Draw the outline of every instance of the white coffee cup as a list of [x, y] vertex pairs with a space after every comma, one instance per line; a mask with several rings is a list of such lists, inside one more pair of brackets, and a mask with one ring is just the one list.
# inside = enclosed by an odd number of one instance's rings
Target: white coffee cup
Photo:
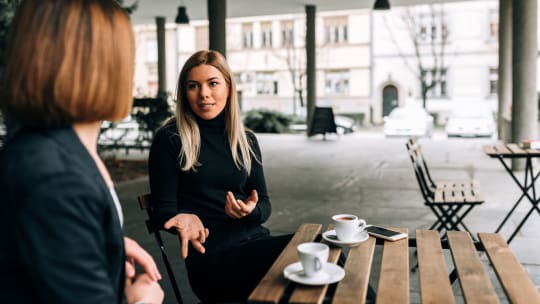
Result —
[[350, 241], [354, 241], [358, 234], [363, 232], [366, 226], [366, 221], [363, 219], [359, 219], [358, 216], [351, 214], [338, 214], [333, 216], [332, 215], [332, 219], [338, 240], [347, 242]]
[[329, 246], [323, 243], [313, 242], [305, 242], [307, 243], [302, 243], [297, 246], [297, 250], [299, 258], [303, 268], [304, 275], [308, 277], [317, 276], [323, 273], [324, 268], [328, 260], [329, 250]]

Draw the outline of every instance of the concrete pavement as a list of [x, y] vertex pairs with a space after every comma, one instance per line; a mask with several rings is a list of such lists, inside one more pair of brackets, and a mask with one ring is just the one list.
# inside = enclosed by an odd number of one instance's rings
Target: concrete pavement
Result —
[[[294, 232], [301, 222], [329, 224], [331, 215], [338, 213], [355, 213], [371, 224], [408, 228], [411, 236], [415, 235], [415, 229], [427, 229], [436, 218], [424, 204], [405, 147], [405, 138], [384, 139], [382, 133], [361, 130], [347, 135], [308, 138], [301, 134], [276, 135], [272, 134], [258, 134], [269, 192], [274, 212], [266, 225], [276, 234]], [[492, 139], [446, 139], [444, 135], [437, 134], [431, 139], [419, 139], [432, 174], [436, 180], [447, 180], [473, 178], [480, 181], [486, 202], [473, 210], [465, 220], [472, 232], [494, 232], [521, 192], [497, 159], [491, 159], [482, 152], [482, 145], [496, 141]], [[136, 196], [149, 190], [148, 181], [146, 177], [118, 184], [117, 190], [125, 212], [125, 230], [127, 235], [139, 241], [156, 259], [164, 277], [162, 284], [166, 292], [166, 303], [174, 303], [174, 296], [169, 284], [159, 251], [152, 237], [146, 233], [144, 223], [145, 213], [139, 210]], [[540, 215], [535, 211], [509, 246], [523, 264], [540, 290]], [[186, 303], [197, 303], [197, 299], [190, 290], [176, 237], [166, 235], [165, 240]], [[501, 232], [506, 239], [531, 206], [529, 202], [523, 202]], [[127, 158], [146, 158], [147, 154], [131, 152]], [[411, 273], [411, 284], [419, 284], [415, 274]], [[419, 302], [414, 291], [412, 304]], [[414, 251], [411, 251], [411, 265], [414, 265]], [[459, 291], [459, 283], [454, 283], [454, 288]], [[376, 287], [376, 276], [371, 283]], [[501, 286], [495, 287], [502, 293]], [[524, 172], [517, 172], [521, 178]], [[126, 157], [122, 152], [118, 157]]]

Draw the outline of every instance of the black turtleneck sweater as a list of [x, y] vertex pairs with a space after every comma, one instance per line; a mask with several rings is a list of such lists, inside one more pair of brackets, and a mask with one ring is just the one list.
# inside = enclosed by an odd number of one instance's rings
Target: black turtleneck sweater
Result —
[[[225, 118], [224, 111], [213, 120], [204, 120], [197, 118], [201, 137], [201, 146], [199, 160], [200, 166], [196, 167], [196, 171], [181, 171], [179, 161], [179, 154], [182, 143], [179, 137], [175, 121], [168, 123], [157, 132], [152, 144], [149, 159], [149, 174], [152, 199], [157, 207], [156, 217], [161, 227], [169, 219], [180, 213], [190, 213], [198, 215], [210, 233], [205, 245], [207, 255], [219, 254], [219, 250], [261, 237], [269, 235], [268, 229], [260, 225], [270, 217], [271, 207], [266, 187], [260, 150], [256, 137], [252, 132], [247, 132], [248, 140], [256, 154], [259, 161], [252, 157], [252, 168], [249, 176], [245, 170], [238, 169], [233, 160], [227, 136], [225, 132]], [[226, 195], [227, 191], [231, 191], [237, 199], [245, 200], [253, 189], [257, 190], [259, 200], [254, 211], [243, 219], [234, 219], [225, 214]]]

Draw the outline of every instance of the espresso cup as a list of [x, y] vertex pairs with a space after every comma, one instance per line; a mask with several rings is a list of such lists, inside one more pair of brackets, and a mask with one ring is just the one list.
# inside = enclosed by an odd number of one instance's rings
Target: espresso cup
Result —
[[323, 243], [311, 242], [305, 242], [307, 243], [302, 243], [297, 246], [297, 250], [299, 258], [303, 268], [304, 276], [310, 277], [317, 276], [323, 273], [324, 268], [327, 262], [329, 253], [329, 246]]
[[338, 214], [333, 216], [332, 215], [332, 219], [338, 240], [347, 242], [355, 239], [359, 233], [363, 232], [366, 226], [366, 220], [360, 219], [355, 215], [351, 214]]

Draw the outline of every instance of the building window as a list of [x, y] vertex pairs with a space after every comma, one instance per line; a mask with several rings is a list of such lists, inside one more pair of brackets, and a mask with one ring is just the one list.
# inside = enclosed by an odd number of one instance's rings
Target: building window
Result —
[[499, 21], [498, 10], [496, 9], [490, 9], [489, 12], [489, 31], [490, 37], [494, 39], [498, 39], [499, 25]]
[[494, 67], [490, 67], [489, 70], [489, 93], [492, 95], [494, 95], [498, 93], [498, 68]]
[[156, 37], [148, 38], [144, 43], [145, 51], [145, 64], [147, 77], [147, 81], [146, 88], [140, 88], [139, 90], [142, 95], [149, 96], [156, 96], [158, 89], [158, 81], [157, 83], [158, 75], [158, 63], [157, 42]]
[[272, 25], [270, 22], [266, 22], [261, 24], [261, 47], [266, 48], [271, 48], [273, 43], [272, 42]]
[[208, 26], [199, 26], [195, 27], [195, 44], [196, 50], [205, 50], [209, 48], [209, 37]]
[[325, 39], [325, 44], [337, 44], [346, 43], [348, 40], [348, 18], [345, 16], [341, 17], [333, 17], [324, 19]]
[[154, 38], [150, 38], [145, 41], [145, 62], [150, 63], [157, 63], [158, 59], [157, 48], [157, 40]]
[[248, 49], [249, 49], [253, 48], [253, 26], [251, 23], [247, 23], [242, 25], [242, 35], [243, 43], [242, 41], [243, 48]]
[[445, 17], [443, 12], [427, 16], [423, 15], [419, 16], [418, 21], [418, 34], [419, 40], [425, 42], [438, 41], [442, 41], [448, 39], [448, 25]]
[[446, 69], [443, 69], [441, 72], [441, 76], [439, 84], [439, 96], [443, 97], [447, 97], [448, 96], [447, 87], [447, 73]]
[[251, 72], [240, 72], [234, 74], [237, 90], [241, 90], [243, 91], [247, 90], [251, 90], [253, 76], [252, 76]]
[[294, 31], [293, 22], [291, 21], [285, 21], [281, 23], [282, 46], [285, 47], [290, 47], [294, 46]]
[[422, 24], [421, 26], [420, 24], [419, 35], [422, 40], [425, 40], [427, 37], [427, 29], [426, 25]]
[[[437, 81], [434, 87], [431, 88], [427, 93], [427, 97], [448, 97], [447, 73], [447, 69], [440, 70], [440, 75], [436, 75], [437, 71], [434, 69], [429, 69], [422, 71], [422, 78], [428, 87], [433, 81]], [[422, 91], [422, 88], [419, 90]]]
[[278, 82], [276, 78], [274, 73], [270, 72], [258, 72], [256, 75], [256, 87], [257, 95], [278, 95]]
[[349, 95], [349, 84], [350, 74], [348, 70], [339, 70], [337, 71], [327, 71], [325, 74], [325, 95]]

